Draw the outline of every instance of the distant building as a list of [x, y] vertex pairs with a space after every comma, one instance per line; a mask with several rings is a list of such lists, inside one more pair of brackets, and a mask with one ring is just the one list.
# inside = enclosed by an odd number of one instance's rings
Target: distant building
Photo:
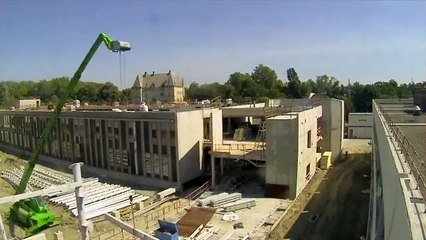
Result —
[[368, 139], [372, 138], [372, 126], [373, 124], [372, 113], [349, 113], [348, 122], [348, 138], [352, 138], [353, 139], [357, 138], [360, 139]]
[[176, 73], [171, 71], [167, 73], [163, 73], [157, 74], [153, 71], [151, 75], [146, 72], [143, 74], [138, 74], [132, 88], [132, 103], [137, 104], [144, 102], [149, 103], [153, 103], [159, 101], [165, 103], [178, 103], [183, 102], [185, 95], [185, 91], [183, 82], [183, 78]]
[[20, 99], [22, 100], [17, 100], [15, 104], [15, 108], [17, 109], [24, 110], [30, 108], [37, 108], [41, 106], [41, 100], [39, 99]]

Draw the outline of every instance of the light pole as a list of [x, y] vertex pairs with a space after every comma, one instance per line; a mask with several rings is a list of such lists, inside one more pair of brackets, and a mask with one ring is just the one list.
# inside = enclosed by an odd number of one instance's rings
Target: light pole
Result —
[[133, 232], [134, 234], [135, 225], [135, 221], [133, 207], [133, 196], [131, 195], [130, 194], [129, 198], [131, 206], [132, 219], [133, 223]]

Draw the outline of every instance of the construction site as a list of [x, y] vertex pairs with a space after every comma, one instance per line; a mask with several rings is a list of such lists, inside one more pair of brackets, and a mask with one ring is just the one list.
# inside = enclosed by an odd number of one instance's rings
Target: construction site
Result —
[[[221, 97], [192, 104], [184, 103], [184, 85], [182, 77], [171, 71], [167, 73], [138, 74], [133, 87], [133, 105], [88, 107], [75, 100], [69, 109], [65, 108], [69, 95], [97, 48], [103, 43], [112, 52], [125, 52], [131, 49], [129, 42], [113, 40], [108, 34], [101, 33], [71, 80], [68, 89], [56, 105], [45, 108], [36, 100], [18, 101], [17, 109], [0, 111], [0, 149], [5, 152], [0, 159], [2, 225], [0, 224], [3, 239], [157, 239], [165, 240], [172, 239], [275, 239], [273, 232], [298, 203], [303, 196], [305, 188], [342, 158], [344, 115], [343, 100], [313, 96], [305, 99], [274, 99], [260, 103], [234, 104], [228, 99], [222, 101]], [[158, 106], [161, 101], [175, 103]], [[19, 107], [32, 109], [23, 111]]]

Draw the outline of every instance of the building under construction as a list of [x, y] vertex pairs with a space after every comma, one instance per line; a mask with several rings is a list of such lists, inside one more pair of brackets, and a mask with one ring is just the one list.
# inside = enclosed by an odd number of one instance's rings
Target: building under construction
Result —
[[[172, 187], [183, 189], [186, 183], [203, 176], [210, 176], [212, 185], [219, 183], [220, 179], [235, 167], [250, 165], [261, 176], [267, 192], [277, 188], [285, 190], [281, 197], [295, 198], [314, 174], [321, 154], [330, 150], [335, 158], [340, 152], [343, 135], [343, 102], [335, 99], [321, 99], [317, 101], [309, 100], [276, 100], [270, 104], [247, 105], [221, 108], [206, 108], [172, 109], [167, 111], [131, 112], [96, 111], [79, 111], [62, 113], [53, 133], [43, 150], [41, 158], [42, 163], [57, 169], [66, 169], [71, 162], [85, 162], [83, 172], [91, 176], [138, 185], [149, 185], [163, 188]], [[2, 148], [21, 155], [29, 156], [42, 132], [51, 113], [40, 111], [2, 111], [0, 115], [0, 142]]]

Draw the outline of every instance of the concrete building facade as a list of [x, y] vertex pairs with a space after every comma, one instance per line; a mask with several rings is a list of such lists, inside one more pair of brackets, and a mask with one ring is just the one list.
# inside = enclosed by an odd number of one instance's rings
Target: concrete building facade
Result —
[[321, 118], [323, 109], [319, 106], [308, 110], [296, 113], [290, 113], [286, 115], [269, 118], [266, 123], [267, 133], [267, 140], [266, 144], [267, 148], [266, 173], [266, 188], [273, 186], [276, 189], [282, 189], [288, 193], [287, 196], [291, 199], [295, 199], [304, 188], [311, 178], [315, 173], [318, 159], [317, 156], [317, 119]]
[[[408, 101], [394, 100], [373, 100], [373, 152], [371, 178], [369, 218], [367, 232], [367, 239], [386, 239], [390, 240], [409, 239], [426, 239], [425, 208], [426, 185], [424, 181], [425, 177], [424, 155], [420, 153], [424, 148], [422, 132], [426, 132], [425, 118], [423, 124], [400, 122], [401, 116], [408, 115], [404, 112], [412, 108], [412, 100]], [[408, 134], [419, 131], [419, 134]]]
[[322, 149], [321, 152], [328, 151], [332, 151], [332, 162], [336, 161], [339, 157], [343, 146], [344, 130], [344, 104], [343, 100], [341, 100], [330, 98], [319, 98], [315, 100], [322, 106], [323, 115], [318, 124], [320, 128], [322, 138], [317, 145]]
[[[201, 175], [204, 167], [202, 160], [202, 149], [204, 140], [203, 127], [204, 110], [192, 110], [194, 111], [171, 112], [66, 112], [62, 113], [54, 131], [43, 149], [41, 160], [57, 169], [65, 169], [72, 162], [85, 162], [85, 173], [103, 178], [120, 180], [130, 184], [149, 185], [161, 187], [180, 187], [186, 182]], [[45, 112], [0, 112], [0, 142], [3, 149], [10, 149], [29, 156], [46, 125], [51, 113]], [[216, 117], [221, 118], [221, 114], [216, 113]]]
[[132, 103], [137, 104], [141, 104], [142, 102], [149, 103], [155, 103], [159, 101], [163, 103], [179, 103], [183, 102], [185, 95], [185, 90], [183, 80], [183, 78], [176, 73], [171, 71], [167, 73], [160, 73], [160, 74], [153, 72], [150, 74], [145, 73], [143, 74], [138, 74], [134, 83], [132, 87]]
[[349, 113], [348, 120], [348, 138], [353, 139], [371, 139], [372, 137], [372, 130], [373, 120], [372, 113]]
[[[282, 197], [295, 199], [315, 173], [318, 161], [322, 157], [318, 147], [325, 133], [321, 128], [324, 115], [322, 106], [303, 105], [292, 108], [278, 107], [261, 107], [209, 108], [161, 111], [136, 112], [91, 111], [62, 112], [54, 131], [45, 145], [40, 159], [42, 163], [59, 170], [67, 171], [67, 166], [73, 162], [85, 162], [83, 173], [112, 181], [116, 180], [128, 184], [155, 186], [163, 188], [174, 187], [181, 189], [192, 180], [210, 172], [213, 186], [223, 175], [227, 167], [239, 167], [242, 162], [257, 169], [261, 176], [262, 184], [280, 189], [285, 193]], [[36, 111], [17, 112], [5, 111], [0, 113], [0, 147], [16, 154], [30, 156], [42, 131], [46, 126], [51, 113]], [[225, 131], [237, 131], [240, 127], [235, 128], [228, 123], [237, 120], [245, 125], [251, 124], [252, 137], [244, 140], [224, 139]], [[261, 139], [254, 133], [256, 128], [259, 136], [259, 132], [266, 133], [266, 137]], [[321, 151], [331, 151], [326, 148]]]
[[289, 109], [293, 111], [298, 110], [301, 108], [308, 108], [311, 106], [315, 106], [322, 105], [322, 117], [318, 119], [318, 134], [321, 136], [317, 145], [322, 149], [321, 152], [330, 151], [332, 152], [332, 161], [335, 161], [341, 153], [341, 150], [343, 146], [344, 130], [344, 101], [332, 98], [314, 95], [311, 99], [271, 99], [269, 102], [269, 106]]

